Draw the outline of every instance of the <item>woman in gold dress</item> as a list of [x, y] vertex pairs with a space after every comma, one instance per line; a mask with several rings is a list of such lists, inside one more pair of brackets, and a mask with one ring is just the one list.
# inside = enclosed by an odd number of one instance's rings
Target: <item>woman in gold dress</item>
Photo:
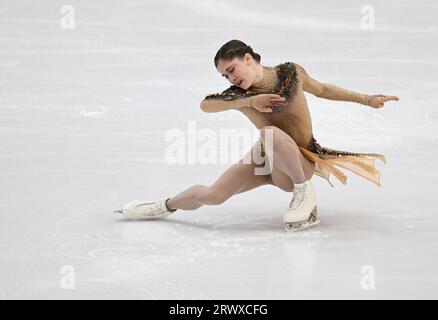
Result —
[[[333, 187], [329, 178], [331, 173], [345, 185], [347, 177], [339, 168], [350, 170], [380, 187], [380, 173], [375, 167], [375, 159], [387, 162], [382, 154], [351, 152], [322, 147], [313, 136], [311, 119], [304, 91], [310, 93], [318, 97], [333, 100], [354, 102], [377, 109], [383, 107], [386, 101], [398, 101], [398, 97], [394, 96], [360, 94], [328, 83], [322, 83], [312, 78], [303, 67], [295, 63], [287, 62], [271, 67], [260, 65], [261, 57], [240, 40], [231, 40], [222, 46], [214, 58], [216, 68], [232, 85], [221, 93], [207, 95], [201, 103], [201, 109], [205, 112], [220, 112], [228, 110], [239, 110], [260, 130], [260, 138], [241, 160], [231, 166], [211, 186], [195, 185], [172, 197], [154, 201], [130, 201], [120, 212], [131, 218], [157, 218], [166, 216], [178, 209], [193, 210], [205, 205], [217, 205], [234, 195], [268, 184], [276, 186], [283, 190], [294, 194], [284, 215], [284, 220], [287, 230], [302, 230], [318, 223], [316, 216], [316, 196], [310, 180], [314, 173], [323, 178]], [[269, 170], [260, 170], [261, 163], [260, 159], [264, 160], [263, 166], [269, 165]]]

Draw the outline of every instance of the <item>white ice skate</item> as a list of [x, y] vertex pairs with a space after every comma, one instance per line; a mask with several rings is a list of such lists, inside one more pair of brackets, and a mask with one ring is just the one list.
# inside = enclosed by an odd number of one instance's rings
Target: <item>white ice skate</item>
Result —
[[296, 231], [303, 230], [318, 224], [320, 221], [316, 219], [317, 213], [316, 198], [313, 186], [310, 180], [306, 180], [306, 181], [300, 184], [295, 184], [293, 192], [293, 197], [289, 205], [289, 207], [284, 216], [284, 220], [285, 226], [287, 231]]
[[170, 198], [159, 199], [161, 200], [151, 201], [146, 201], [134, 200], [128, 203], [120, 210], [114, 212], [119, 213], [131, 219], [138, 219], [142, 220], [149, 219], [156, 219], [165, 217], [170, 214], [176, 211], [177, 209], [173, 210], [167, 209], [166, 201]]

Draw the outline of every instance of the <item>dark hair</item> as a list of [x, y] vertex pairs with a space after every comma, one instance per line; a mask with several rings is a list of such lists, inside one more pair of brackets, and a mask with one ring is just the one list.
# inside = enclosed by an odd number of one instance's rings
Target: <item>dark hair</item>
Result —
[[218, 63], [220, 59], [225, 60], [231, 60], [237, 57], [242, 59], [246, 53], [250, 53], [253, 58], [260, 64], [261, 58], [259, 54], [253, 52], [253, 49], [242, 41], [234, 39], [229, 41], [222, 46], [217, 53], [214, 59], [215, 67], [217, 68]]

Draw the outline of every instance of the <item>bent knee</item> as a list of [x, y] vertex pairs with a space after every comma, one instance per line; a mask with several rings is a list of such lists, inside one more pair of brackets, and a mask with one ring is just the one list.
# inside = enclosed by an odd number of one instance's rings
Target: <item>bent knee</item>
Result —
[[275, 126], [274, 126], [268, 125], [270, 126], [265, 126], [260, 129], [260, 138], [263, 142], [265, 146], [269, 145], [272, 141], [272, 148], [274, 152], [281, 148], [281, 142], [286, 139], [287, 141], [291, 143], [296, 150], [298, 150], [298, 146], [293, 138], [282, 130]]
[[292, 180], [288, 179], [283, 179], [275, 178], [275, 182], [274, 179], [272, 177], [272, 173], [270, 176], [269, 174], [269, 179], [268, 184], [272, 185], [286, 192], [293, 192], [294, 188], [294, 184], [293, 184]]
[[265, 126], [263, 126], [260, 130], [260, 136], [262, 140], [263, 140], [271, 135], [274, 136], [272, 137], [278, 136], [279, 131], [283, 131], [282, 130], [275, 126], [269, 125]]

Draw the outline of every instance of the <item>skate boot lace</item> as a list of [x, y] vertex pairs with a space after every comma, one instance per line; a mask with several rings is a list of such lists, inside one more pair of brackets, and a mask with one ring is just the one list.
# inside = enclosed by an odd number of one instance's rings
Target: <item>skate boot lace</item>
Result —
[[307, 185], [306, 185], [301, 188], [295, 188], [293, 193], [293, 197], [289, 204], [289, 208], [292, 210], [304, 205], [308, 202], [308, 198], [306, 197], [305, 197]]
[[149, 202], [145, 202], [138, 204], [137, 204], [135, 208], [139, 210], [139, 215], [142, 216], [154, 216], [156, 212], [155, 212], [159, 207], [159, 205], [157, 204], [152, 212], [148, 214], [147, 211], [148, 210], [144, 210], [146, 206], [150, 206], [154, 204], [154, 202], [152, 201], [147, 201]]

